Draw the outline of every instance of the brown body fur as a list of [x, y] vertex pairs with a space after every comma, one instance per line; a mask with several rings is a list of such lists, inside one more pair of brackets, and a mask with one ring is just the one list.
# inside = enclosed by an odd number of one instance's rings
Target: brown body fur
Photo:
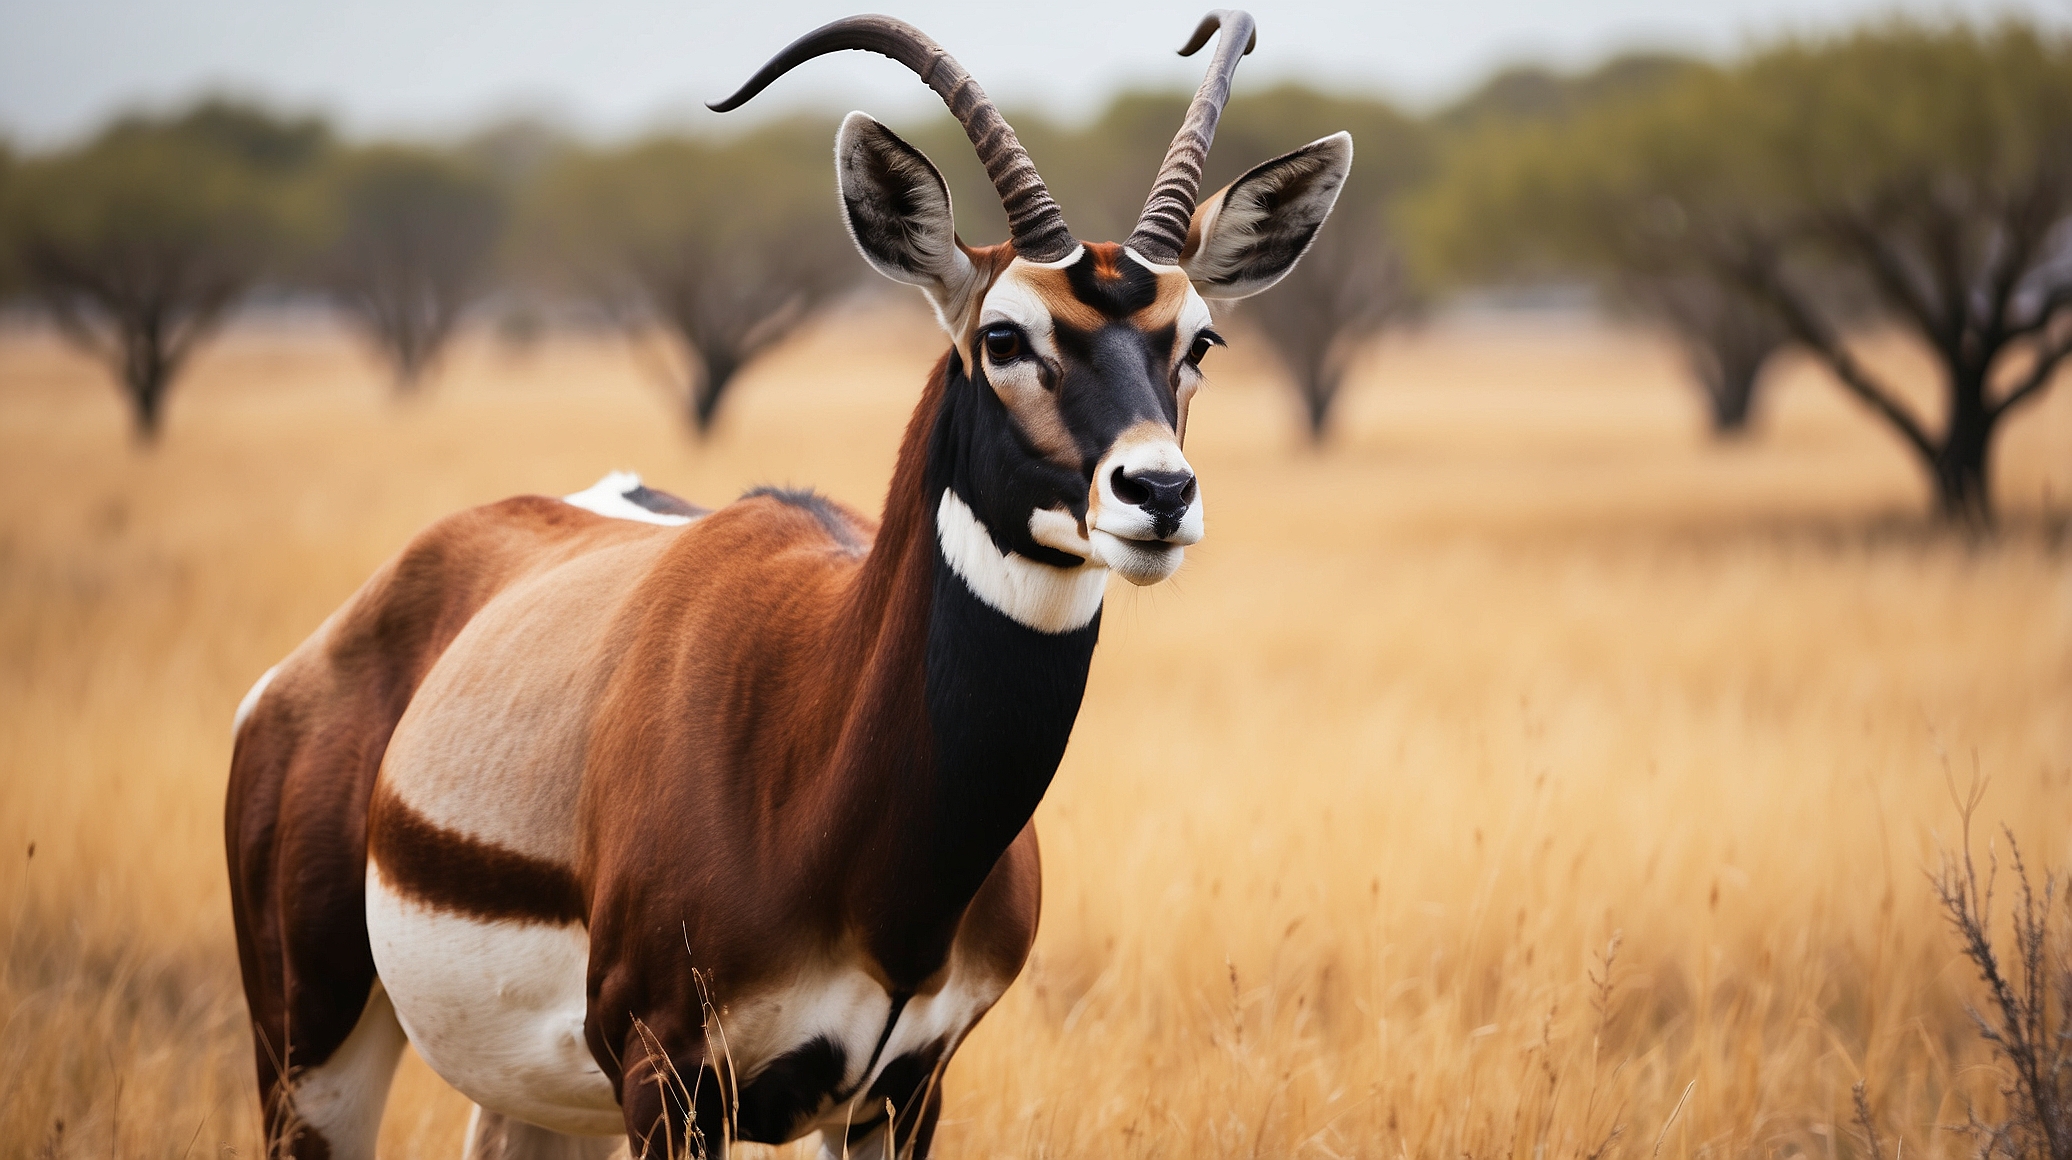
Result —
[[[364, 874], [370, 852], [389, 881], [424, 905], [502, 920], [585, 923], [590, 939], [588, 1046], [618, 1090], [635, 1138], [651, 1130], [663, 1107], [640, 1062], [658, 1043], [677, 1069], [705, 1060], [703, 986], [722, 1007], [812, 954], [857, 960], [891, 993], [924, 994], [941, 985], [952, 952], [1004, 982], [1018, 972], [1034, 935], [1039, 889], [1034, 829], [1024, 828], [975, 896], [947, 897], [936, 886], [929, 793], [911, 780], [911, 755], [928, 742], [919, 682], [934, 551], [920, 491], [926, 436], [942, 391], [940, 369], [907, 434], [882, 529], [827, 504], [814, 511], [770, 497], [749, 498], [680, 529], [608, 519], [555, 500], [526, 496], [457, 515], [426, 530], [284, 663], [237, 737], [226, 820], [240, 952], [255, 1023], [260, 1083], [275, 1130], [287, 1135], [282, 1073], [322, 1064], [351, 1031], [375, 979], [366, 931]], [[410, 724], [474, 677], [538, 685], [560, 708], [523, 727], [534, 759], [499, 794], [503, 811], [486, 819], [440, 808], [441, 786], [379, 777], [387, 750], [419, 743]], [[429, 703], [412, 700], [437, 665]]]

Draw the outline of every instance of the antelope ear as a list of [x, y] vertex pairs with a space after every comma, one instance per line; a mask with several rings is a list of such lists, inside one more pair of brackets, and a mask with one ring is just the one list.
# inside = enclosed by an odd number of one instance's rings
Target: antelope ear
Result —
[[1340, 132], [1258, 165], [1199, 205], [1194, 212], [1180, 263], [1203, 298], [1239, 300], [1269, 288], [1292, 270], [1329, 214], [1348, 175], [1353, 155], [1351, 135]]
[[844, 119], [835, 141], [836, 162], [846, 228], [863, 256], [880, 274], [924, 289], [946, 327], [959, 315], [976, 269], [956, 237], [950, 195], [943, 177], [924, 154], [867, 114], [853, 111]]

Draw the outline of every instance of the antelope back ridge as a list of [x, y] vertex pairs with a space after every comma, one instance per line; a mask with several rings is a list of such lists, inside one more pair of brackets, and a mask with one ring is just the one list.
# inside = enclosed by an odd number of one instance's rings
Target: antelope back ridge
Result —
[[567, 498], [521, 497], [454, 515], [422, 532], [256, 686], [240, 708], [225, 819], [236, 927], [271, 1147], [292, 1157], [371, 1158], [389, 1082], [405, 1042], [474, 1104], [470, 1157], [604, 1156], [625, 1139], [636, 1157], [723, 1154], [734, 1139], [777, 1144], [818, 1131], [825, 1156], [927, 1155], [942, 1105], [940, 1077], [962, 1040], [1020, 972], [1036, 931], [1041, 885], [1032, 816], [1060, 762], [1086, 687], [1109, 573], [1143, 585], [1169, 578], [1204, 532], [1203, 493], [1183, 450], [1188, 412], [1217, 336], [1206, 301], [1263, 291], [1293, 268], [1331, 209], [1352, 160], [1344, 133], [1262, 163], [1204, 200], [1198, 179], [1235, 67], [1256, 39], [1248, 14], [1218, 10], [1204, 19], [1183, 54], [1218, 39], [1213, 60], [1127, 241], [1077, 241], [1016, 138], [971, 77], [919, 30], [882, 16], [842, 19], [795, 41], [717, 110], [736, 108], [796, 65], [834, 50], [867, 49], [905, 64], [938, 92], [966, 129], [1009, 213], [1010, 240], [977, 248], [955, 236], [948, 189], [930, 160], [865, 113], [846, 117], [834, 145], [843, 218], [868, 263], [925, 293], [949, 340], [907, 427], [878, 520], [810, 492], [761, 489], [712, 512], [617, 475]]

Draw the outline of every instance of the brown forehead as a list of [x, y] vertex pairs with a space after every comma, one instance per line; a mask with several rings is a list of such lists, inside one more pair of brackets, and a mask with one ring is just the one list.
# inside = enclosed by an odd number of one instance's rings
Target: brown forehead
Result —
[[1184, 306], [1189, 287], [1187, 276], [1177, 269], [1152, 270], [1126, 253], [1122, 246], [1112, 243], [1085, 243], [1079, 260], [1063, 268], [1024, 265], [1015, 269], [1012, 275], [1046, 305], [1055, 324], [1091, 331], [1114, 322], [1123, 322], [1149, 333], [1176, 324]]

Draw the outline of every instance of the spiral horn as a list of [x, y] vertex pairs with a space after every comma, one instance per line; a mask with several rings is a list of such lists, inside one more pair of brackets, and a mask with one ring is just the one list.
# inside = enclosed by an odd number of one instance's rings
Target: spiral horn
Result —
[[930, 37], [903, 21], [880, 15], [860, 15], [834, 21], [799, 38], [776, 55], [734, 94], [707, 107], [723, 113], [741, 106], [787, 72], [808, 60], [837, 51], [858, 50], [879, 53], [908, 67], [942, 98], [972, 143], [1005, 208], [1016, 252], [1036, 262], [1054, 261], [1070, 253], [1075, 243], [1059, 209], [1016, 135], [972, 76]]
[[1127, 244], [1149, 259], [1167, 264], [1176, 261], [1185, 244], [1207, 156], [1240, 59], [1256, 46], [1256, 25], [1249, 12], [1219, 9], [1207, 13], [1178, 55], [1191, 56], [1220, 31], [1222, 35], [1205, 76], [1164, 159], [1143, 210]]

